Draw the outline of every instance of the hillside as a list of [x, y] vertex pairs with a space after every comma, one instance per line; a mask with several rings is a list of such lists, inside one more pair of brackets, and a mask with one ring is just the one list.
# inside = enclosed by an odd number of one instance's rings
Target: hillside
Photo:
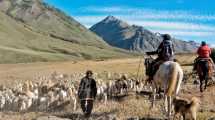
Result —
[[103, 41], [98, 37], [94, 34], [93, 34], [89, 31], [83, 26], [72, 18], [68, 16], [61, 11], [42, 2], [42, 0], [1, 0], [0, 3], [0, 9], [6, 13], [8, 15], [12, 17], [18, 21], [20, 21], [26, 24], [27, 25], [29, 25], [35, 29], [39, 32], [41, 32], [45, 34], [51, 34], [51, 35], [59, 37], [72, 42], [80, 43], [89, 45], [93, 45], [97, 44], [101, 46], [107, 46], [104, 41]]
[[0, 43], [1, 41], [0, 50], [0, 63], [15, 63], [26, 62], [49, 61], [53, 61], [85, 59], [98, 59], [118, 57], [125, 57], [130, 56], [126, 51], [119, 49], [111, 47], [106, 43], [99, 37], [93, 33], [88, 30], [79, 23], [72, 18], [65, 15], [64, 13], [41, 2], [41, 0], [0, 0]]
[[[105, 18], [105, 19], [91, 27], [90, 30], [94, 32], [101, 37], [108, 43], [113, 46], [129, 50], [134, 51], [152, 51], [156, 49], [161, 41], [162, 41], [161, 37], [154, 35], [156, 34], [148, 30], [141, 26], [131, 25], [130, 25], [123, 21], [114, 17], [115, 16], [109, 16]], [[194, 51], [197, 47], [197, 43], [193, 42], [188, 42], [180, 40], [174, 39], [173, 37], [174, 45], [175, 43], [175, 48], [177, 52], [190, 52]]]

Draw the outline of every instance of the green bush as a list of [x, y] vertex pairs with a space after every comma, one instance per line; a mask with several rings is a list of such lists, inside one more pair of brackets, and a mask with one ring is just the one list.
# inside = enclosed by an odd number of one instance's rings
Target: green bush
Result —
[[212, 49], [211, 57], [215, 63], [215, 49]]

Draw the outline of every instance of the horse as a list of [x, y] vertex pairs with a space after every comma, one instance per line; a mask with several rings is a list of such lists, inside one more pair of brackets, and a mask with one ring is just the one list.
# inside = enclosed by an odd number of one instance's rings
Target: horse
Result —
[[208, 80], [212, 77], [212, 68], [213, 70], [212, 66], [213, 64], [211, 59], [205, 58], [200, 58], [202, 59], [198, 59], [197, 66], [197, 73], [199, 77], [200, 81], [200, 92], [203, 92], [203, 87], [202, 89], [203, 85], [203, 81], [205, 81], [205, 85], [204, 90], [206, 90], [208, 84]]
[[172, 105], [172, 99], [178, 95], [181, 85], [183, 78], [183, 71], [180, 65], [176, 62], [171, 61], [167, 61], [163, 63], [162, 63], [159, 68], [154, 77], [152, 83], [153, 90], [153, 94], [152, 107], [154, 106], [154, 102], [156, 97], [156, 94], [157, 90], [163, 89], [164, 91], [164, 96], [165, 112], [167, 112], [168, 116], [169, 119], [171, 115]]

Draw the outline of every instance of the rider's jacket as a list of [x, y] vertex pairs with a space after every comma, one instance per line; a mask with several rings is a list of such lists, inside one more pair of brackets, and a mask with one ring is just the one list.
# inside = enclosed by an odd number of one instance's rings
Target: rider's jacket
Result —
[[91, 99], [96, 97], [97, 91], [96, 81], [92, 78], [89, 78], [85, 77], [83, 78], [82, 78], [80, 83], [78, 93], [79, 99], [89, 99], [89, 98]]
[[204, 45], [204, 46], [199, 47], [197, 53], [199, 56], [199, 57], [204, 58], [209, 58], [211, 53], [211, 47], [210, 49], [208, 45]]
[[168, 61], [173, 59], [174, 53], [174, 46], [172, 41], [170, 40], [166, 40], [162, 42], [159, 46], [157, 50], [158, 56], [160, 58], [163, 60]]

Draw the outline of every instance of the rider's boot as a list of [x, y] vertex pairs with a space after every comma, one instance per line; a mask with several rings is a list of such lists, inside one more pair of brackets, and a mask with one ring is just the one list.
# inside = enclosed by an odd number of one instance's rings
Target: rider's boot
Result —
[[193, 72], [196, 72], [197, 70], [197, 62], [195, 61], [193, 65]]
[[193, 72], [196, 73], [197, 72], [197, 68], [198, 62], [199, 57], [197, 57], [194, 61], [193, 68]]

